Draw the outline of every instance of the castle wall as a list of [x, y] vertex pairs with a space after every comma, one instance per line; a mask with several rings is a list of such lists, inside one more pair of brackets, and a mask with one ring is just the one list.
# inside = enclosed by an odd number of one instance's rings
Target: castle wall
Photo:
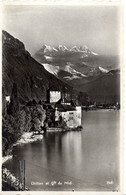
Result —
[[77, 106], [75, 111], [72, 111], [60, 112], [56, 110], [55, 115], [55, 120], [58, 121], [60, 116], [62, 116], [62, 118], [66, 123], [69, 128], [75, 128], [79, 126], [81, 126], [81, 122], [82, 114], [81, 107], [79, 106]]

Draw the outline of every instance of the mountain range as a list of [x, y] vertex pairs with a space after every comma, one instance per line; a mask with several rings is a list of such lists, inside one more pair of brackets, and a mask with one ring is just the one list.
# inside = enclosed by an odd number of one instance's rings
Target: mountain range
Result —
[[43, 45], [41, 49], [34, 54], [36, 55], [32, 56], [40, 62], [44, 62], [42, 61], [44, 60], [48, 62], [57, 62], [62, 61], [60, 60], [61, 58], [63, 62], [64, 61], [65, 61], [69, 59], [79, 59], [77, 58], [81, 59], [91, 56], [97, 56], [98, 54], [94, 52], [92, 52], [86, 45], [84, 46], [77, 47], [77, 46], [70, 47], [72, 48], [62, 45], [57, 46], [59, 47], [52, 47], [47, 45]]
[[[93, 51], [89, 50], [87, 46], [81, 47], [74, 47], [70, 48], [61, 45], [56, 48], [44, 45], [40, 50], [36, 52], [34, 56], [31, 56], [29, 52], [25, 48], [24, 44], [22, 42], [15, 38], [5, 31], [3, 31], [2, 36], [3, 41], [2, 48], [2, 57], [3, 91], [5, 95], [11, 95], [13, 84], [16, 83], [18, 88], [19, 98], [20, 96], [20, 102], [26, 102], [35, 99], [36, 101], [43, 100], [45, 101], [46, 99], [47, 90], [52, 86], [56, 89], [62, 90], [62, 93], [68, 93], [70, 97], [76, 98], [80, 92], [84, 92], [80, 94], [88, 94], [90, 101], [92, 102], [96, 101], [98, 104], [105, 103], [113, 104], [119, 100], [120, 96], [120, 79], [119, 60], [118, 56], [105, 56], [97, 55]], [[45, 56], [52, 58], [52, 60], [48, 61]]]
[[41, 52], [43, 48], [43, 52], [47, 55], [47, 54], [51, 56], [55, 56], [61, 54], [59, 55], [63, 55], [65, 53], [69, 54], [74, 53], [79, 53], [83, 54], [83, 58], [84, 57], [91, 55], [98, 55], [98, 54], [93, 52], [90, 50], [89, 49], [86, 45], [77, 47], [78, 46], [75, 46], [71, 47], [71, 48], [64, 45], [60, 45], [57, 47], [52, 47], [47, 45], [43, 45], [42, 49], [41, 47]]
[[[120, 65], [119, 56], [115, 55], [116, 56], [108, 55], [101, 55], [91, 51], [87, 46], [79, 47], [75, 46], [71, 48], [66, 47], [68, 46], [63, 46], [61, 45], [55, 48], [50, 46], [44, 45], [43, 45], [41, 49], [34, 54], [33, 56], [37, 61], [43, 65], [46, 70], [61, 80], [65, 82], [73, 87], [77, 90], [85, 92], [91, 95], [92, 102], [93, 101], [105, 102], [104, 101], [105, 97], [107, 97], [107, 102], [109, 102], [109, 95], [114, 97], [110, 98], [114, 100], [110, 101], [119, 101], [120, 87]], [[108, 84], [106, 88], [106, 78], [108, 78], [107, 82]], [[90, 94], [94, 94], [94, 96], [92, 95]], [[102, 84], [102, 87], [98, 87], [101, 86]], [[105, 95], [108, 94], [108, 96]], [[94, 97], [97, 96], [97, 98]], [[96, 85], [94, 84], [97, 83]]]

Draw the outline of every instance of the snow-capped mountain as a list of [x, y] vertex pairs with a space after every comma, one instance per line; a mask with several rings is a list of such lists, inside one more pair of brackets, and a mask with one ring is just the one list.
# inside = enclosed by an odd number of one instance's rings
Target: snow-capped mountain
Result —
[[53, 57], [44, 55], [44, 56], [47, 61], [48, 62], [52, 62], [54, 58]]
[[[111, 70], [119, 68], [118, 67], [119, 62], [118, 60], [118, 56], [112, 56], [100, 55], [89, 49], [86, 45], [82, 46], [78, 47], [80, 46], [67, 47], [63, 45], [60, 45], [56, 47], [52, 47], [50, 46], [44, 45], [33, 57], [40, 63], [43, 65], [46, 70], [55, 76], [59, 79], [77, 89], [86, 91], [85, 90], [85, 84], [92, 83], [104, 76], [107, 78], [106, 75], [110, 75], [112, 76]], [[116, 75], [117, 77], [117, 72]]]
[[53, 58], [64, 57], [64, 58], [67, 57], [67, 58], [70, 57], [70, 58], [75, 56], [73, 55], [76, 54], [76, 57], [81, 58], [87, 57], [89, 56], [98, 55], [98, 54], [90, 50], [86, 45], [84, 46], [79, 46], [81, 47], [74, 46], [70, 48], [69, 46], [69, 48], [63, 45], [59, 45], [58, 47], [52, 47], [47, 45], [43, 45], [41, 49], [34, 55], [36, 56], [39, 52], [39, 54], [44, 55], [44, 56], [48, 62], [48, 58], [50, 62], [50, 58], [47, 57], [53, 57], [52, 59], [53, 61]]
[[75, 46], [71, 48], [70, 51], [78, 52], [82, 51], [76, 46]]
[[53, 65], [50, 64], [44, 63], [42, 64], [47, 71], [54, 75], [58, 77], [61, 73], [62, 71], [62, 78], [65, 80], [69, 80], [78, 79], [87, 78], [87, 76], [79, 72], [74, 69], [69, 65], [61, 66], [62, 67]]
[[90, 50], [86, 45], [82, 46], [76, 46], [68, 47], [64, 45], [58, 45], [57, 47], [53, 47], [45, 44], [45, 45], [42, 46], [40, 50], [36, 52], [33, 56], [33, 58], [37, 60], [38, 62], [43, 63], [56, 63], [58, 64], [63, 62], [65, 63], [70, 62], [75, 63], [82, 62], [86, 60], [86, 61], [90, 58], [94, 58], [98, 56], [99, 57], [100, 55], [95, 52]]
[[60, 51], [64, 51], [62, 52], [67, 51], [68, 51], [68, 48], [66, 46], [60, 45], [57, 47], [57, 52], [59, 50]]
[[87, 77], [87, 76], [79, 72], [72, 68], [68, 65], [67, 65], [63, 68], [61, 69], [70, 73], [75, 76], [76, 75], [82, 77]]

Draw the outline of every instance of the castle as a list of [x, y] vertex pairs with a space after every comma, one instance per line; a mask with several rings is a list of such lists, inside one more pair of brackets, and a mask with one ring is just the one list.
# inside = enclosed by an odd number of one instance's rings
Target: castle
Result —
[[81, 106], [77, 106], [76, 104], [77, 103], [72, 100], [68, 100], [67, 98], [67, 94], [62, 94], [60, 90], [52, 88], [50, 88], [47, 92], [47, 96], [46, 111], [46, 115], [47, 123], [48, 123], [50, 127], [54, 127], [62, 121], [64, 121], [68, 128], [76, 128], [80, 126], [81, 126], [81, 122], [82, 114]]

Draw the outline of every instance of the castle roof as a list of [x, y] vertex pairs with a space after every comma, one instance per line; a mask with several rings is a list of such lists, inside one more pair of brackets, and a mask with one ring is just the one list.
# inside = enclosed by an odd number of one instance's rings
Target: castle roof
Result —
[[73, 102], [68, 100], [65, 98], [61, 98], [55, 105], [58, 111], [63, 112], [69, 111], [73, 111], [76, 110], [75, 106]]
[[62, 112], [71, 111], [75, 111], [76, 110], [75, 107], [71, 106], [72, 105], [61, 104], [57, 104], [56, 107], [58, 111]]
[[54, 85], [50, 87], [47, 91], [60, 91], [59, 87], [58, 86], [54, 86]]
[[60, 98], [56, 104], [57, 106], [57, 104], [61, 104], [70, 103], [71, 105], [71, 102], [64, 97], [65, 98]]

